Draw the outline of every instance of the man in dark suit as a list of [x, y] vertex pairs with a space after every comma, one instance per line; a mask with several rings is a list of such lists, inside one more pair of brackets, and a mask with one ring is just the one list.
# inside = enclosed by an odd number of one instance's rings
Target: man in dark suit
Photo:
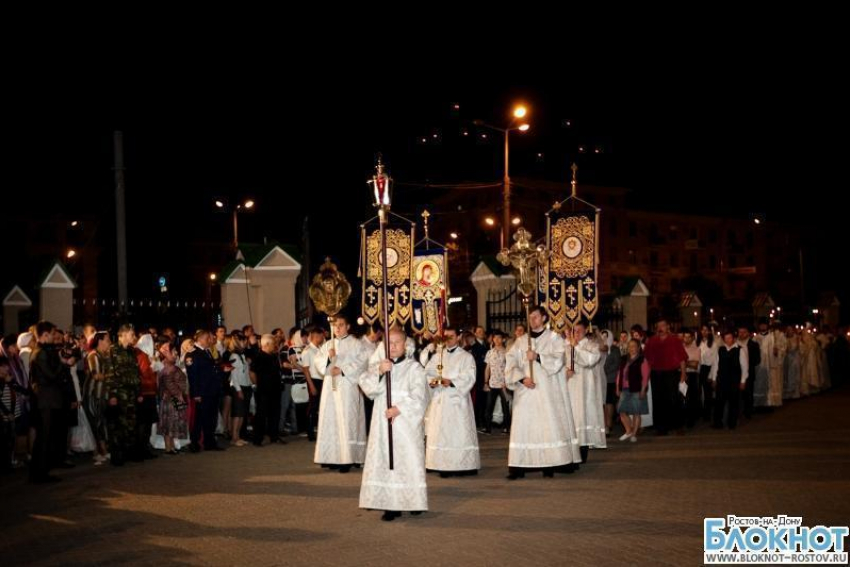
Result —
[[475, 360], [476, 372], [476, 382], [473, 396], [476, 421], [477, 427], [481, 430], [485, 430], [486, 422], [486, 407], [487, 395], [484, 390], [485, 384], [485, 374], [486, 364], [485, 360], [487, 353], [490, 349], [490, 345], [484, 328], [480, 326], [476, 326], [474, 330], [475, 341], [471, 347], [470, 352]]
[[756, 367], [759, 367], [761, 353], [759, 344], [752, 339], [752, 332], [750, 328], [745, 326], [738, 327], [738, 344], [742, 349], [746, 349], [748, 358], [748, 375], [743, 395], [743, 410], [744, 416], [748, 419], [752, 417], [754, 402], [754, 386], [756, 371]]
[[76, 359], [63, 357], [54, 343], [53, 332], [56, 326], [46, 321], [41, 321], [36, 326], [38, 345], [33, 353], [30, 371], [34, 393], [33, 402], [38, 411], [34, 411], [35, 425], [37, 433], [30, 465], [30, 480], [36, 484], [61, 480], [48, 472], [56, 462], [55, 451], [64, 441], [61, 437], [63, 429], [60, 425], [64, 422], [66, 382], [70, 382], [70, 367], [77, 363]]
[[215, 362], [210, 350], [212, 342], [212, 337], [209, 331], [201, 330], [196, 334], [194, 351], [187, 353], [185, 360], [190, 388], [190, 394], [195, 404], [195, 417], [191, 435], [190, 451], [195, 452], [200, 451], [200, 440], [203, 435], [204, 450], [224, 450], [216, 444], [215, 434], [222, 383], [222, 379], [219, 375], [219, 367]]

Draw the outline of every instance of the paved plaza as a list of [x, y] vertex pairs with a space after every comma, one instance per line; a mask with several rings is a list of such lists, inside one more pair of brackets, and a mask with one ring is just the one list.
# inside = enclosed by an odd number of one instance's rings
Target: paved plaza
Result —
[[591, 451], [590, 460], [578, 473], [547, 480], [536, 474], [515, 482], [506, 481], [507, 436], [481, 436], [482, 469], [478, 477], [443, 479], [429, 474], [430, 512], [418, 517], [405, 516], [391, 523], [379, 522], [379, 514], [358, 509], [360, 471], [342, 475], [312, 465], [313, 445], [303, 438], [290, 438], [287, 445], [233, 448], [221, 453], [186, 454], [119, 468], [84, 465], [57, 473], [64, 481], [50, 485], [29, 485], [23, 470], [0, 478], [0, 516], [3, 528], [0, 546], [1, 565], [326, 565], [488, 565], [701, 565], [702, 561], [702, 521], [705, 516], [784, 514], [803, 517], [804, 525], [846, 525], [850, 519], [850, 391], [846, 388], [789, 404], [772, 414], [757, 415], [733, 432], [701, 426], [684, 436], [655, 437], [648, 430], [636, 445], [609, 439], [610, 449]]

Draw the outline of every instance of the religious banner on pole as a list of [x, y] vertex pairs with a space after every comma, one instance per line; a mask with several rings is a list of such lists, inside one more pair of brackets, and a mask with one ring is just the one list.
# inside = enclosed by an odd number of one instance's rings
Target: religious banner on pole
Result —
[[[390, 323], [406, 324], [411, 319], [412, 305], [413, 246], [415, 225], [402, 217], [390, 213], [387, 222], [386, 232], [387, 246], [387, 290], [388, 310]], [[374, 219], [361, 226], [361, 261], [360, 272], [362, 280], [362, 301], [361, 312], [366, 323], [372, 324], [383, 319], [382, 308], [383, 280], [381, 234], [379, 223]]]
[[435, 335], [439, 333], [442, 324], [441, 315], [445, 310], [445, 303], [448, 290], [448, 264], [445, 249], [431, 249], [429, 250], [417, 250], [414, 257], [413, 300], [413, 315], [411, 321], [412, 328], [417, 334], [427, 331]]
[[599, 247], [599, 209], [576, 196], [575, 165], [573, 168], [572, 196], [556, 205], [547, 214], [547, 246], [550, 256], [546, 271], [545, 303], [553, 329], [560, 331], [575, 324], [584, 318], [592, 321], [599, 308], [598, 281]]
[[424, 238], [415, 245], [412, 282], [413, 296], [413, 306], [411, 326], [415, 333], [429, 332], [433, 335], [442, 336], [443, 327], [447, 324], [446, 317], [446, 301], [449, 291], [448, 255], [446, 246], [430, 238], [429, 229], [429, 219], [432, 215], [425, 209], [421, 214], [423, 220]]

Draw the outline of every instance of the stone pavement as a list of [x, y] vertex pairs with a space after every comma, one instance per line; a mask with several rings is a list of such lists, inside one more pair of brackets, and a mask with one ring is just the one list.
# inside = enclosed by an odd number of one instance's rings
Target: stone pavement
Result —
[[536, 474], [515, 482], [506, 481], [507, 437], [499, 435], [481, 437], [483, 469], [478, 477], [449, 479], [428, 476], [431, 511], [419, 517], [405, 516], [391, 523], [379, 522], [379, 513], [358, 510], [360, 471], [345, 475], [320, 469], [312, 464], [312, 444], [298, 437], [285, 446], [229, 448], [226, 452], [161, 458], [144, 464], [129, 464], [121, 469], [86, 465], [58, 473], [65, 480], [51, 486], [29, 486], [22, 471], [0, 478], [0, 565], [355, 565], [595, 565], [700, 565], [702, 561], [702, 521], [705, 516], [786, 514], [803, 517], [804, 525], [847, 525], [850, 516], [850, 390], [846, 389], [791, 403], [770, 415], [758, 415], [733, 433], [701, 427], [685, 436], [654, 437], [649, 430], [636, 444], [610, 441], [610, 449], [591, 451], [590, 462], [574, 475], [545, 479]]

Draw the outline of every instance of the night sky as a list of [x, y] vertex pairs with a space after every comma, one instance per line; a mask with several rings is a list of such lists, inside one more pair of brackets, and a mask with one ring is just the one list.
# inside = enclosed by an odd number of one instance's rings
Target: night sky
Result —
[[[528, 104], [532, 129], [526, 134], [512, 134], [511, 175], [568, 182], [570, 161], [578, 161], [580, 183], [629, 187], [642, 208], [740, 216], [763, 213], [771, 220], [791, 220], [822, 229], [823, 243], [814, 268], [823, 287], [847, 289], [833, 260], [844, 253], [838, 241], [847, 237], [837, 225], [844, 212], [823, 202], [827, 193], [847, 187], [841, 168], [847, 145], [831, 141], [837, 133], [846, 138], [847, 111], [837, 105], [838, 92], [811, 92], [802, 97], [782, 91], [782, 81], [725, 83], [704, 79], [643, 85], [631, 82], [563, 86], [479, 84], [475, 87], [403, 85], [376, 94], [368, 85], [328, 80], [280, 90], [251, 85], [237, 87], [222, 81], [130, 82], [111, 89], [68, 88], [62, 96], [31, 96], [22, 91], [4, 133], [6, 150], [3, 218], [22, 208], [70, 217], [86, 213], [102, 219], [99, 238], [106, 247], [104, 265], [112, 266], [113, 210], [112, 131], [124, 130], [125, 143], [131, 295], [146, 292], [153, 272], [169, 271], [177, 289], [192, 290], [180, 283], [181, 243], [194, 240], [227, 247], [233, 236], [229, 216], [212, 213], [212, 196], [254, 197], [258, 212], [240, 218], [240, 240], [258, 242], [264, 237], [298, 245], [304, 215], [310, 215], [313, 256], [335, 255], [353, 278], [357, 259], [357, 225], [373, 214], [365, 181], [371, 172], [376, 152], [382, 151], [397, 182], [499, 181], [503, 154], [499, 143], [478, 144], [472, 119], [505, 124], [514, 100]], [[429, 197], [420, 189], [398, 185], [396, 201], [426, 203]], [[577, 146], [586, 145], [590, 152], [578, 155]], [[470, 138], [460, 136], [464, 127], [470, 128]]]

